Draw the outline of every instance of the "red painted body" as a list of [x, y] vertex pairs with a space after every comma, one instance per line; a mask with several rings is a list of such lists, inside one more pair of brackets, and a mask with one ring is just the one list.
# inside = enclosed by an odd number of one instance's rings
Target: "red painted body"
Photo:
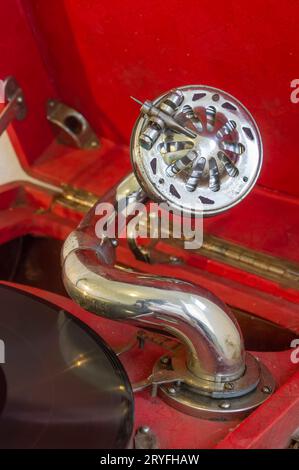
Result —
[[[246, 200], [226, 214], [205, 221], [205, 231], [254, 249], [299, 262], [299, 201], [297, 135], [299, 106], [290, 101], [290, 82], [298, 76], [299, 50], [298, 34], [299, 2], [287, 0], [283, 7], [274, 0], [262, 2], [255, 0], [245, 5], [240, 2], [178, 1], [140, 1], [54, 0], [1, 0], [0, 79], [13, 74], [24, 89], [29, 111], [28, 118], [10, 128], [10, 136], [23, 164], [34, 174], [55, 183], [66, 182], [101, 195], [130, 171], [128, 144], [131, 130], [139, 110], [129, 98], [132, 94], [142, 99], [153, 98], [171, 87], [195, 83], [202, 83], [224, 89], [235, 96], [249, 108], [260, 127], [264, 144], [264, 166], [257, 186]], [[237, 426], [237, 422], [220, 423], [200, 420], [181, 414], [145, 392], [136, 395], [136, 426], [146, 423], [154, 429], [163, 448], [196, 448], [213, 447], [254, 448], [285, 447], [294, 431], [299, 427], [299, 368], [290, 362], [290, 351], [271, 353], [258, 353], [277, 378], [278, 389], [272, 398]], [[186, 262], [180, 267], [162, 265], [148, 266], [136, 261], [124, 245], [118, 251], [119, 260], [141, 270], [183, 278], [212, 290], [230, 305], [274, 322], [299, 334], [298, 291], [191, 253], [177, 252]], [[22, 204], [15, 205], [18, 189], [9, 189], [0, 194], [0, 243], [27, 233], [64, 239], [81, 218], [81, 214], [61, 208], [50, 195], [31, 187], [26, 187]], [[102, 145], [100, 149], [85, 152], [57, 145], [45, 116], [46, 100], [55, 96], [83, 113], [101, 137]], [[112, 345], [129, 338], [133, 330], [126, 326], [119, 331], [119, 326], [85, 312], [68, 299], [26, 287], [31, 291], [60, 305], [86, 321]], [[149, 371], [161, 351], [149, 346], [147, 351], [134, 350], [122, 359], [133, 381]], [[161, 250], [170, 249], [161, 244]]]

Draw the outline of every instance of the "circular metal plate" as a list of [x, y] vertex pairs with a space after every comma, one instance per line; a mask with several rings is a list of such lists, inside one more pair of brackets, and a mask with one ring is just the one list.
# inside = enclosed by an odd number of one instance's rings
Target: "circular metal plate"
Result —
[[[246, 351], [245, 360], [246, 365], [244, 374], [239, 378], [227, 383], [221, 381], [217, 382], [198, 377], [189, 371], [186, 367], [186, 358], [180, 354], [175, 354], [172, 358], [171, 362], [173, 370], [177, 373], [179, 377], [183, 377], [184, 384], [188, 386], [189, 389], [193, 389], [197, 393], [198, 393], [215, 398], [230, 398], [235, 396], [239, 396], [247, 394], [258, 386], [260, 378], [260, 362], [251, 354]], [[155, 370], [160, 369], [164, 366], [159, 360], [155, 366]], [[225, 387], [228, 384], [234, 384], [232, 388]]]
[[240, 418], [246, 415], [265, 401], [273, 392], [275, 388], [275, 383], [273, 377], [265, 366], [260, 362], [260, 380], [256, 388], [252, 391], [244, 395], [238, 397], [222, 398], [214, 398], [197, 393], [192, 389], [182, 383], [178, 387], [175, 383], [160, 385], [159, 390], [159, 396], [171, 406], [184, 413], [194, 416], [207, 419], [226, 420]]
[[[172, 116], [178, 123], [196, 133], [196, 138], [191, 138], [165, 127], [150, 149], [141, 145], [140, 135], [152, 124], [148, 115], [140, 115], [133, 130], [131, 142], [131, 156], [136, 175], [142, 187], [153, 200], [167, 202], [172, 209], [182, 211], [184, 215], [209, 216], [221, 213], [235, 206], [247, 195], [254, 185], [259, 174], [262, 162], [262, 145], [260, 133], [252, 116], [240, 102], [226, 92], [207, 86], [196, 85], [177, 88], [183, 93], [183, 100]], [[172, 165], [179, 161], [192, 150], [196, 152], [196, 157], [189, 164], [176, 173], [171, 172]], [[171, 92], [167, 92], [153, 102], [158, 108]]]

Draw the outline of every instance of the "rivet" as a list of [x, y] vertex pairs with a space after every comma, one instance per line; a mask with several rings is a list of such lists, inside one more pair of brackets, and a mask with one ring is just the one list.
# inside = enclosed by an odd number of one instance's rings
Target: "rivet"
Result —
[[228, 409], [232, 406], [231, 405], [229, 402], [225, 401], [224, 401], [220, 403], [219, 406], [221, 409]]
[[169, 363], [170, 359], [168, 356], [163, 356], [160, 360], [161, 363], [165, 365]]
[[272, 392], [272, 388], [269, 386], [263, 386], [262, 388], [262, 392], [266, 394], [270, 394]]
[[168, 393], [172, 395], [175, 395], [176, 393], [176, 389], [173, 387], [169, 387], [168, 389]]
[[139, 428], [139, 430], [140, 432], [144, 434], [148, 434], [150, 431], [150, 427], [146, 425], [142, 426]]
[[118, 240], [114, 239], [111, 239], [111, 244], [115, 247], [119, 246], [118, 245]]
[[179, 264], [181, 263], [181, 259], [175, 256], [170, 256], [169, 260], [171, 264]]

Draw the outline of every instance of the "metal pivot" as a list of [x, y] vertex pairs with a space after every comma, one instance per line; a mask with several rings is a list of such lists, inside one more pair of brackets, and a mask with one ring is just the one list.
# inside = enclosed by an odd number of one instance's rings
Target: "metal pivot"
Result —
[[14, 77], [9, 77], [4, 80], [4, 98], [6, 105], [1, 112], [0, 117], [0, 137], [7, 128], [10, 123], [15, 119], [22, 120], [26, 117], [27, 113], [27, 109], [23, 92], [18, 83]]

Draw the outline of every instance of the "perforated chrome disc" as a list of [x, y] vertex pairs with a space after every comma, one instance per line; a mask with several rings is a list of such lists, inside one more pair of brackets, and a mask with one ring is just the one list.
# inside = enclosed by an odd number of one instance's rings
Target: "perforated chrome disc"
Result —
[[[262, 143], [258, 128], [252, 116], [240, 102], [224, 91], [206, 86], [196, 85], [177, 88], [183, 95], [183, 100], [172, 116], [179, 124], [192, 130], [197, 136], [193, 139], [168, 127], [164, 128], [150, 149], [141, 146], [140, 136], [151, 123], [148, 115], [140, 115], [133, 130], [131, 141], [131, 159], [137, 177], [141, 186], [154, 201], [166, 201], [172, 208], [180, 210], [185, 214], [201, 216], [215, 215], [225, 211], [236, 205], [247, 195], [254, 185], [259, 174], [262, 162]], [[171, 92], [167, 92], [153, 101], [157, 108]], [[191, 162], [184, 167], [181, 162], [193, 150]]]

